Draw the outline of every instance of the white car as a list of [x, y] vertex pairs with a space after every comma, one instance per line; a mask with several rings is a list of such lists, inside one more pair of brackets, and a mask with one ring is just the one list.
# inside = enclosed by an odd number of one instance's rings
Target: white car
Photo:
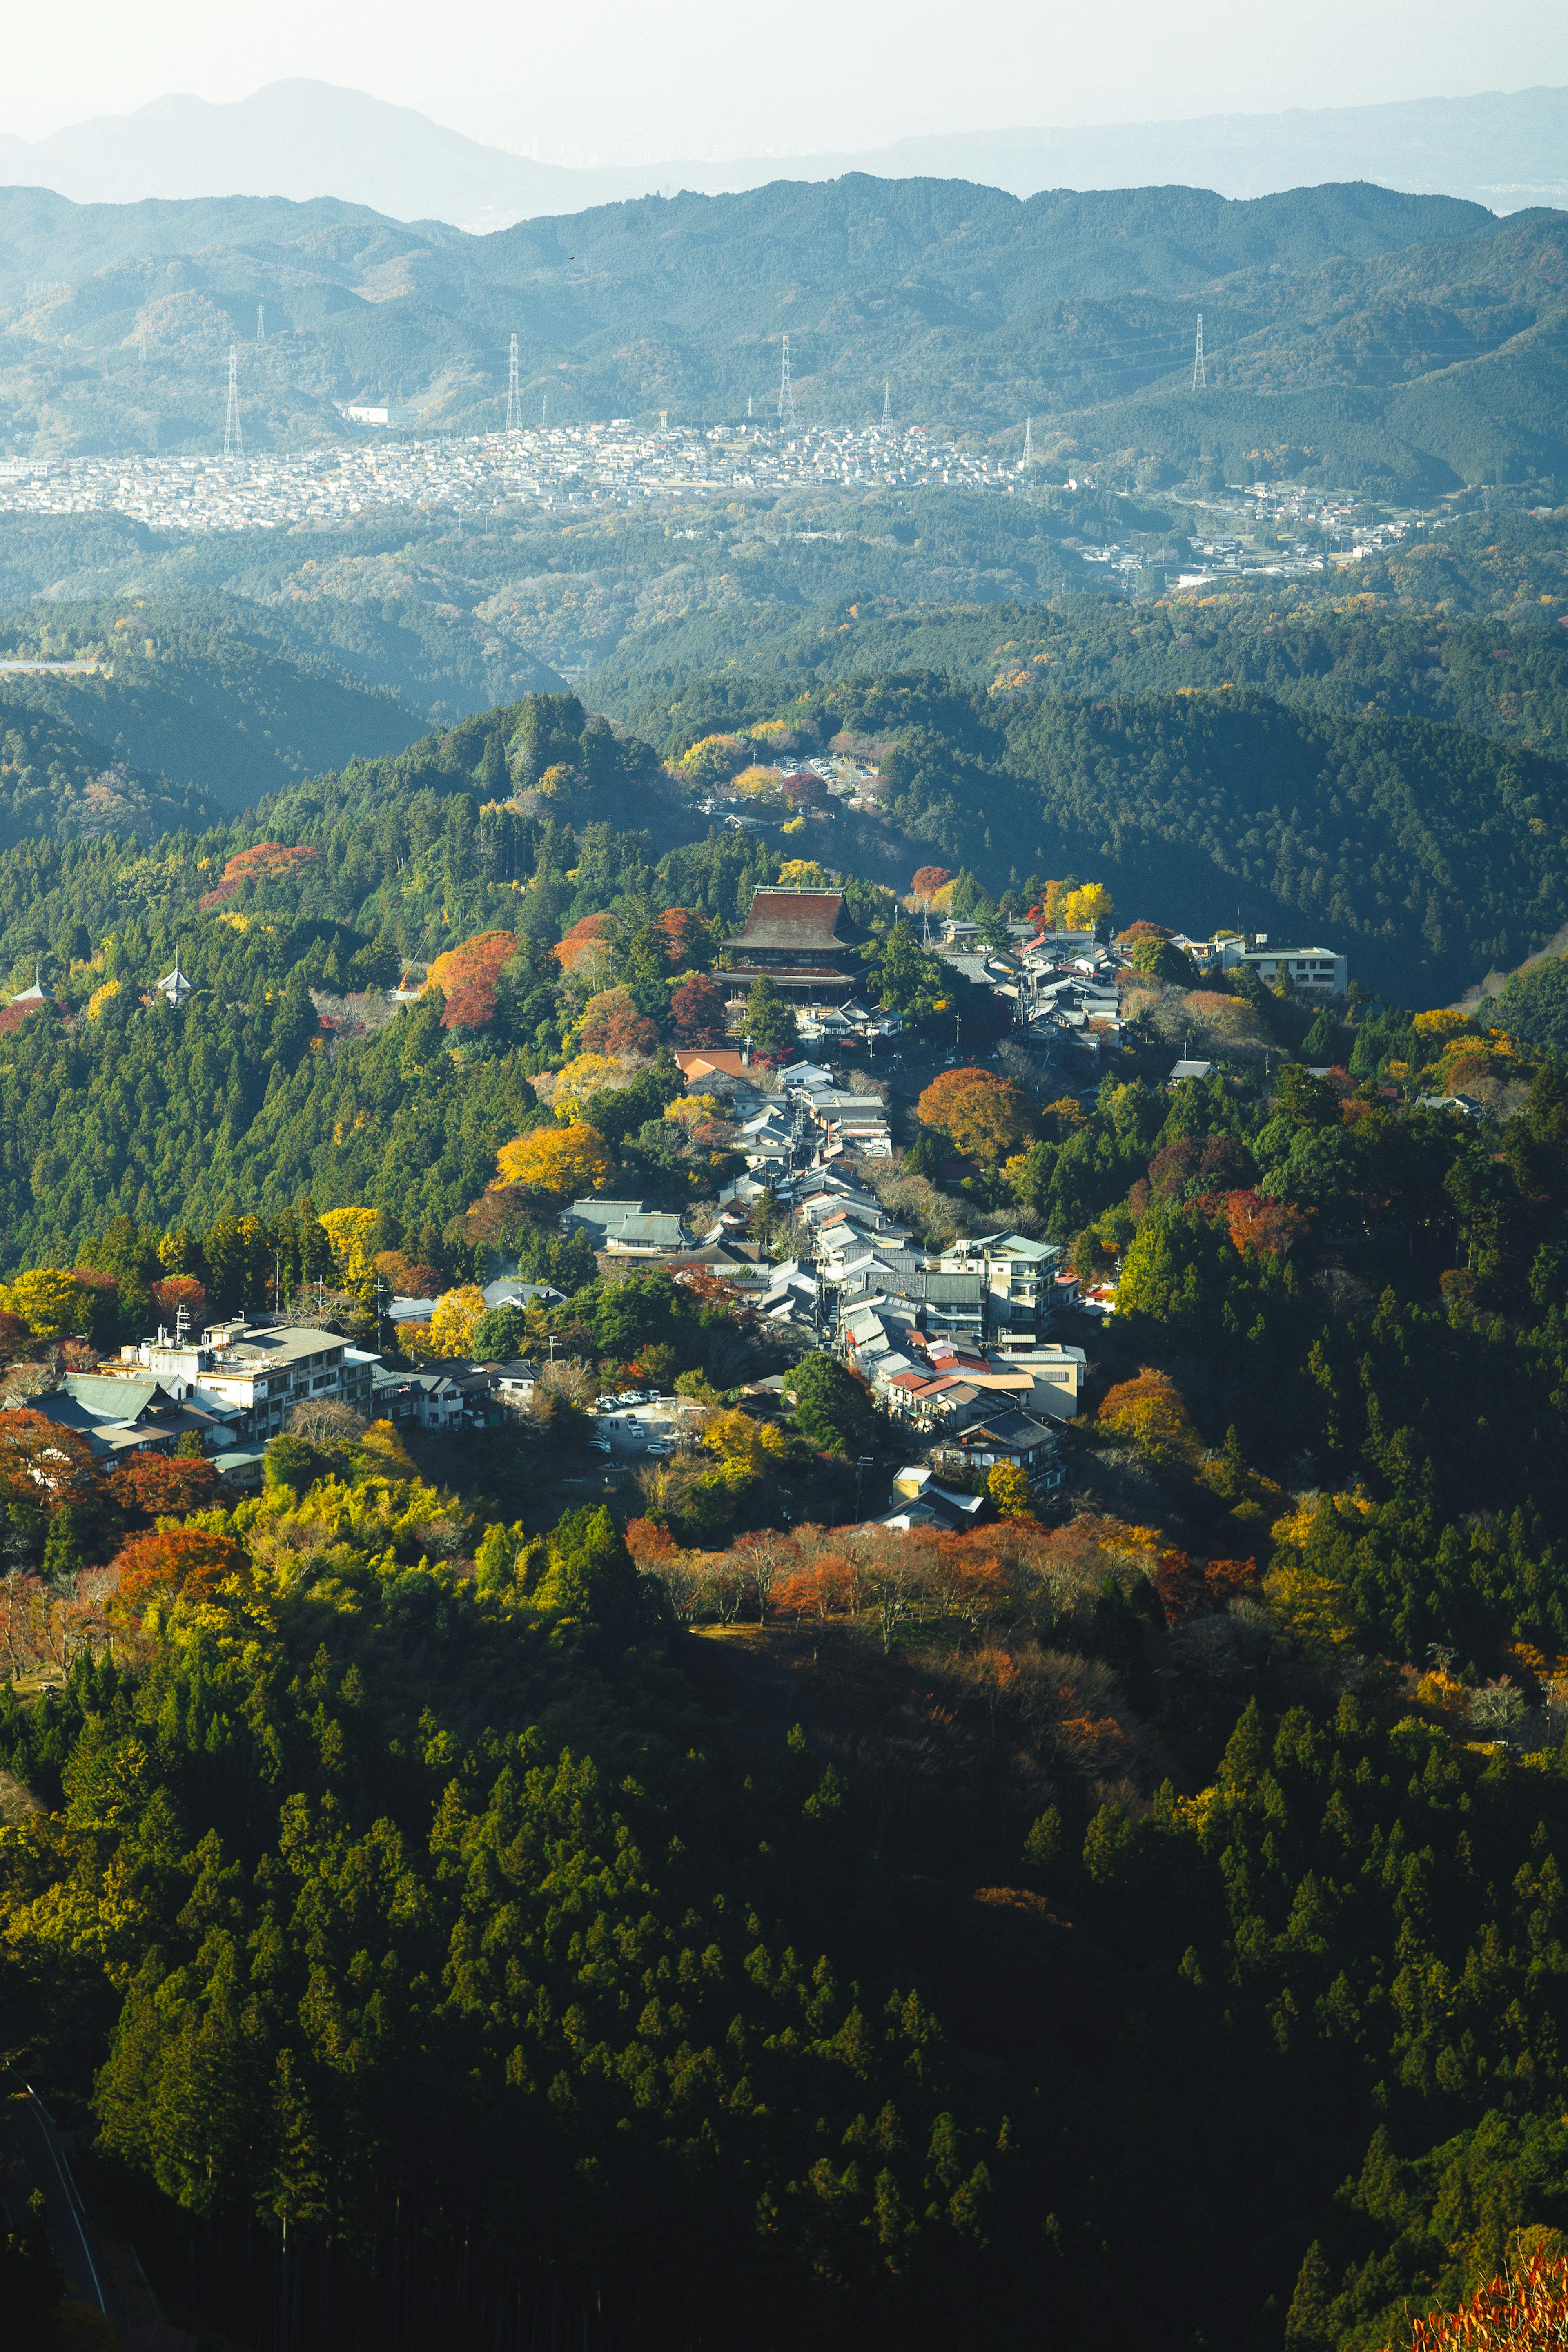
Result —
[[598, 1452], [608, 1456], [612, 1451], [609, 1439], [601, 1437], [595, 1437], [588, 1442], [588, 1450]]
[[649, 1442], [643, 1448], [646, 1455], [666, 1458], [673, 1456], [675, 1451], [674, 1444], [666, 1439], [657, 1438]]

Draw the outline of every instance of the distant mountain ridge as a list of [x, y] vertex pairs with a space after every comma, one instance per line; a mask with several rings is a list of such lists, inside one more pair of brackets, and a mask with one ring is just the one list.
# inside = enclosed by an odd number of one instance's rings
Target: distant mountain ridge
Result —
[[881, 149], [585, 167], [542, 163], [470, 138], [414, 110], [317, 80], [293, 78], [227, 104], [172, 93], [131, 113], [68, 126], [36, 142], [0, 134], [0, 184], [47, 189], [82, 204], [182, 201], [212, 196], [334, 198], [404, 221], [441, 221], [475, 233], [656, 192], [736, 193], [786, 178], [819, 182], [859, 172], [883, 178], [967, 179], [1026, 197], [1049, 189], [1092, 190], [1164, 184], [1207, 187], [1229, 198], [1251, 197], [1327, 181], [1369, 179], [1399, 191], [1458, 195], [1500, 212], [1568, 201], [1568, 90], [1544, 88], [1367, 106], [1074, 128], [1029, 127], [906, 138]]
[[[685, 426], [766, 417], [789, 331], [798, 416], [816, 425], [863, 423], [890, 401], [896, 420], [983, 437], [1016, 458], [1028, 415], [1047, 481], [1106, 454], [1145, 488], [1273, 477], [1422, 495], [1483, 481], [1568, 482], [1568, 213], [1539, 208], [1502, 217], [1463, 199], [1342, 183], [1240, 201], [1183, 186], [1018, 196], [963, 181], [849, 175], [829, 183], [782, 182], [729, 195], [648, 196], [472, 236], [439, 222], [401, 223], [331, 198], [79, 207], [41, 190], [0, 190], [0, 284], [35, 289], [0, 314], [0, 409], [37, 453], [221, 446], [227, 351], [239, 341], [246, 431], [257, 446], [313, 447], [347, 431], [338, 404], [373, 394], [413, 403], [422, 432], [493, 431], [503, 421], [508, 341], [515, 333], [528, 412], [564, 425], [664, 413]], [[1207, 391], [1194, 398], [1190, 358], [1200, 308], [1209, 362]]]

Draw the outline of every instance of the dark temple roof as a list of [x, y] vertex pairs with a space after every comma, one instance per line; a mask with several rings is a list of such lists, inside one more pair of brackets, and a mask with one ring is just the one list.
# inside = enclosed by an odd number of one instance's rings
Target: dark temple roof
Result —
[[845, 913], [842, 893], [832, 889], [796, 889], [772, 887], [757, 889], [744, 927], [723, 943], [727, 954], [736, 950], [762, 949], [812, 952], [838, 950], [859, 944], [865, 935]]

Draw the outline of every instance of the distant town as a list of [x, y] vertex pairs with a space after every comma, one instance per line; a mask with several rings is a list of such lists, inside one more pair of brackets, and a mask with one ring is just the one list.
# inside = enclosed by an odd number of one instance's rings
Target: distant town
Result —
[[[480, 520], [500, 510], [600, 508], [823, 486], [842, 490], [959, 488], [973, 493], [1094, 492], [1100, 485], [1091, 474], [1048, 480], [1047, 468], [942, 442], [917, 426], [788, 431], [757, 425], [643, 428], [625, 419], [591, 425], [544, 425], [464, 437], [416, 439], [378, 429], [382, 418], [401, 422], [396, 410], [360, 407], [344, 413], [368, 428], [363, 442], [305, 452], [0, 459], [0, 513], [67, 514], [117, 510], [157, 530], [233, 532], [340, 523], [382, 508], [440, 509]], [[1129, 544], [1062, 541], [1069, 552], [1134, 586], [1144, 572], [1164, 572], [1167, 587], [1195, 587], [1245, 572], [1302, 574], [1356, 561], [1408, 533], [1443, 526], [1441, 512], [1375, 509], [1347, 493], [1260, 483], [1199, 504], [1162, 492], [1161, 502], [1191, 507], [1190, 553], [1153, 544], [1149, 533], [1128, 531]], [[1282, 527], [1297, 535], [1278, 555], [1249, 546], [1239, 531], [1213, 528], [1232, 519], [1249, 535]]]

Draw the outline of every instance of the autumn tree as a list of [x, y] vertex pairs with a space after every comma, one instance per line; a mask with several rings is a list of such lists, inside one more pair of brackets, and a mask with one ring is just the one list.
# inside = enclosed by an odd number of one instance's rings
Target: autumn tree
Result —
[[1029, 1096], [1012, 1082], [974, 1066], [942, 1073], [920, 1096], [916, 1112], [922, 1123], [946, 1134], [958, 1150], [989, 1166], [1018, 1153], [1032, 1138], [1036, 1124], [1035, 1108]]
[[575, 1122], [566, 1128], [540, 1127], [502, 1147], [497, 1155], [499, 1185], [525, 1185], [550, 1201], [562, 1201], [602, 1191], [614, 1178], [617, 1165], [602, 1137], [591, 1127]]
[[0, 1498], [8, 1504], [54, 1509], [89, 1492], [96, 1477], [96, 1459], [88, 1440], [75, 1430], [49, 1419], [45, 1413], [26, 1405], [0, 1411]]
[[495, 1021], [497, 1004], [497, 986], [502, 970], [517, 951], [518, 940], [511, 931], [497, 930], [482, 933], [439, 956], [430, 967], [423, 993], [442, 992], [445, 1001], [441, 1021], [444, 1029], [483, 1028]]
[[1134, 1380], [1113, 1385], [1103, 1399], [1096, 1417], [1101, 1426], [1132, 1443], [1156, 1465], [1192, 1467], [1199, 1458], [1201, 1447], [1179, 1389], [1165, 1371], [1145, 1366]]
[[989, 1469], [987, 1479], [988, 1496], [1002, 1517], [1018, 1519], [1034, 1517], [1028, 1478], [1024, 1472], [1014, 1464], [998, 1463]]
[[616, 1056], [654, 1054], [660, 1039], [654, 1023], [641, 1013], [628, 987], [619, 986], [592, 996], [584, 1010], [579, 1034], [584, 1052]]
[[180, 1596], [201, 1599], [210, 1596], [229, 1577], [248, 1575], [249, 1562], [245, 1548], [234, 1539], [197, 1527], [182, 1526], [136, 1536], [121, 1547], [110, 1565], [119, 1575], [113, 1601], [117, 1613], [138, 1619], [154, 1601]]
[[910, 895], [918, 906], [929, 907], [940, 890], [952, 883], [956, 878], [949, 870], [937, 866], [924, 866], [915, 871], [912, 880]]
[[670, 1001], [671, 1014], [679, 1036], [686, 1045], [710, 1045], [722, 1043], [726, 1034], [726, 1010], [724, 995], [719, 984], [706, 974], [695, 974], [673, 990]]
[[207, 1507], [217, 1496], [220, 1484], [217, 1472], [207, 1460], [139, 1451], [120, 1464], [107, 1482], [107, 1491], [128, 1522], [182, 1517]]

